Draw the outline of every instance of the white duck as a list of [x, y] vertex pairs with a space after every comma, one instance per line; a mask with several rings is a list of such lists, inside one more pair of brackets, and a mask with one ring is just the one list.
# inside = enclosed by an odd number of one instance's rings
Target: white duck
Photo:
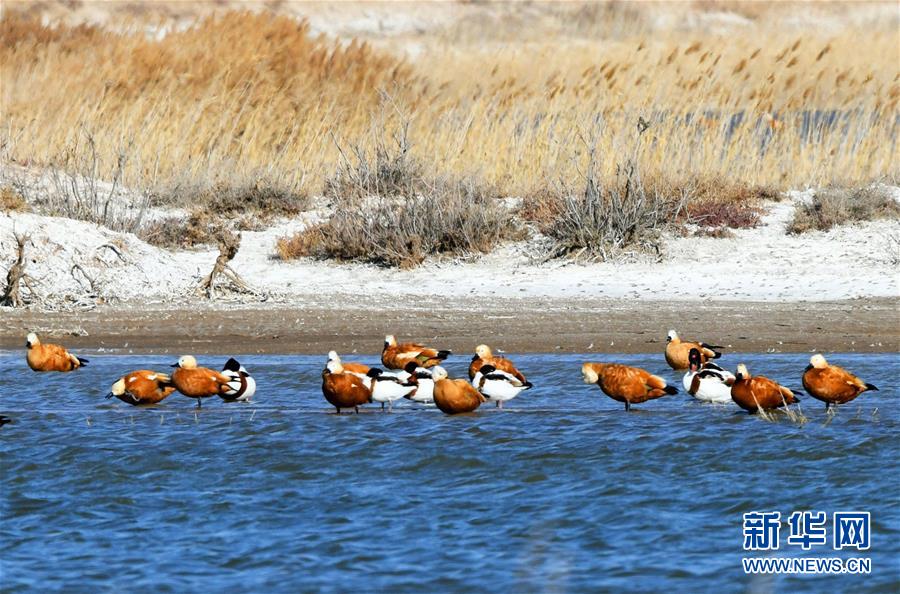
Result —
[[389, 405], [389, 411], [391, 411], [393, 406], [393, 402], [405, 397], [416, 391], [418, 386], [415, 382], [410, 381], [409, 376], [404, 379], [393, 373], [389, 373], [379, 368], [372, 368], [363, 378], [364, 384], [371, 389], [373, 402], [381, 402], [383, 411], [385, 402]]
[[250, 376], [246, 369], [235, 358], [230, 358], [225, 364], [221, 374], [231, 379], [227, 384], [230, 390], [220, 395], [224, 400], [231, 401], [249, 401], [256, 391], [256, 383], [254, 378]]
[[496, 402], [498, 408], [502, 408], [504, 402], [515, 398], [519, 393], [532, 387], [531, 382], [523, 382], [510, 373], [498, 370], [492, 365], [485, 363], [476, 373], [472, 380], [472, 384], [484, 396], [491, 401]]
[[701, 365], [701, 352], [697, 349], [691, 349], [689, 353], [689, 371], [683, 376], [683, 385], [686, 391], [695, 398], [702, 401], [720, 404], [727, 404], [732, 402], [731, 393], [731, 386], [735, 380], [735, 375], [711, 362]]
[[428, 369], [417, 365], [416, 362], [410, 362], [402, 372], [398, 373], [398, 377], [404, 378], [400, 373], [406, 374], [406, 379], [416, 383], [417, 387], [416, 391], [404, 397], [410, 400], [422, 404], [434, 404], [433, 396], [434, 384], [434, 380], [432, 376], [432, 369]]

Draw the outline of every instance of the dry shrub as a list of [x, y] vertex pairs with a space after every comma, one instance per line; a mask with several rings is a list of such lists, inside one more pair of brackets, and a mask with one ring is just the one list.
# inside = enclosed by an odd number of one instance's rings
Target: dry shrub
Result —
[[279, 243], [279, 254], [289, 257], [293, 254], [348, 261], [356, 261], [403, 268], [416, 267], [429, 255], [466, 255], [488, 252], [501, 241], [516, 237], [516, 226], [512, 214], [493, 197], [471, 192], [465, 185], [441, 186], [438, 192], [406, 198], [373, 197], [337, 211], [327, 223], [311, 228]]
[[677, 220], [687, 200], [686, 193], [678, 198], [672, 198], [645, 187], [634, 164], [629, 163], [619, 168], [614, 181], [604, 184], [592, 166], [588, 171], [584, 189], [579, 194], [564, 188], [555, 196], [556, 203], [551, 209], [556, 215], [540, 227], [540, 231], [554, 240], [553, 256], [557, 257], [575, 254], [579, 256], [586, 253], [589, 258], [604, 260], [613, 258], [627, 250], [654, 252], [659, 253], [662, 231], [678, 226]]
[[325, 239], [324, 235], [327, 224], [322, 223], [309, 226], [303, 230], [287, 237], [279, 238], [276, 244], [276, 253], [281, 260], [288, 260], [314, 256], [319, 248], [324, 243]]
[[137, 235], [151, 245], [168, 249], [180, 249], [191, 248], [203, 245], [215, 244], [223, 233], [225, 227], [220, 217], [215, 216], [205, 209], [196, 209], [186, 217], [174, 216], [155, 220], [142, 226]]
[[11, 186], [2, 186], [0, 189], [0, 212], [25, 212], [29, 210], [29, 206], [21, 193]]
[[797, 234], [815, 230], [826, 231], [836, 226], [862, 221], [900, 217], [900, 205], [887, 188], [878, 186], [872, 186], [854, 190], [832, 188], [816, 192], [811, 201], [797, 206], [794, 218], [787, 228], [788, 233]]

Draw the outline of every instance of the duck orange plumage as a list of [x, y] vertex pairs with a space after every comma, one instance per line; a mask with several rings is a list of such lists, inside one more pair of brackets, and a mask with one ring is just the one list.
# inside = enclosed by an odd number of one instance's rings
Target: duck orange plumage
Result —
[[443, 367], [437, 366], [432, 369], [432, 378], [434, 382], [433, 397], [435, 405], [443, 412], [451, 415], [472, 412], [478, 408], [486, 399], [477, 389], [464, 379], [449, 379], [446, 371]]
[[170, 375], [150, 370], [138, 370], [125, 375], [113, 384], [107, 398], [115, 397], [126, 403], [134, 405], [144, 405], [155, 404], [165, 399], [176, 390]]
[[348, 372], [357, 373], [365, 375], [369, 372], [370, 366], [361, 363], [353, 362], [343, 362], [336, 351], [333, 350], [328, 353], [328, 364], [334, 361], [340, 364], [344, 372]]
[[192, 355], [181, 356], [177, 363], [172, 366], [176, 368], [172, 376], [172, 382], [180, 393], [188, 397], [197, 399], [198, 407], [201, 407], [201, 399], [207, 397], [226, 394], [232, 388], [229, 384], [231, 379], [219, 372], [211, 369], [197, 366], [196, 360]]
[[878, 391], [877, 387], [872, 384], [866, 383], [856, 376], [840, 367], [828, 364], [824, 357], [820, 354], [816, 354], [812, 358], [802, 377], [803, 386], [807, 393], [819, 400], [825, 402], [827, 411], [832, 405], [843, 404], [851, 401], [865, 391]]
[[429, 368], [437, 365], [452, 353], [448, 350], [438, 350], [415, 343], [406, 343], [398, 344], [396, 338], [392, 335], [386, 335], [382, 356], [382, 363], [390, 369], [403, 370], [409, 363], [415, 361], [419, 367]]
[[494, 356], [490, 348], [484, 344], [476, 346], [475, 352], [468, 371], [470, 379], [473, 379], [483, 365], [487, 364], [492, 366], [497, 370], [511, 374], [524, 384], [528, 382], [524, 376], [509, 359], [502, 357]]
[[336, 408], [336, 413], [340, 414], [342, 408], [352, 408], [358, 413], [358, 406], [372, 402], [372, 394], [371, 389], [367, 387], [364, 380], [353, 372], [345, 371], [339, 358], [333, 359], [329, 357], [329, 361], [322, 373], [322, 391], [326, 400]]
[[701, 366], [711, 359], [715, 359], [721, 357], [721, 353], [715, 349], [720, 349], [723, 347], [706, 344], [702, 342], [684, 341], [681, 340], [675, 330], [670, 330], [667, 335], [667, 343], [665, 351], [666, 362], [675, 370], [682, 370], [690, 368], [689, 354], [692, 349], [697, 349], [701, 354], [700, 362]]
[[86, 359], [80, 358], [68, 352], [64, 347], [53, 344], [42, 344], [38, 337], [35, 333], [29, 333], [26, 339], [27, 352], [26, 357], [27, 363], [32, 370], [40, 372], [54, 371], [59, 372], [67, 372], [75, 370], [90, 362]]
[[731, 388], [731, 396], [735, 403], [742, 408], [752, 414], [761, 409], [768, 410], [799, 402], [799, 398], [795, 395], [793, 391], [764, 376], [751, 376], [748, 371], [746, 365], [740, 364], [737, 369], [734, 382]]
[[626, 410], [630, 410], [630, 405], [643, 402], [678, 393], [677, 388], [668, 385], [663, 378], [651, 374], [643, 369], [619, 364], [607, 363], [593, 363], [589, 362], [582, 365], [582, 373], [584, 382], [590, 384], [597, 384], [606, 395], [619, 402], [624, 402]]

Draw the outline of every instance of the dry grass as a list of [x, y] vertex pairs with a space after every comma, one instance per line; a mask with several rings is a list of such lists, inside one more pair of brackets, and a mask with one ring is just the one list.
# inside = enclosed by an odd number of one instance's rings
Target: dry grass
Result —
[[890, 218], [900, 218], [900, 204], [885, 187], [873, 186], [854, 190], [842, 189], [829, 189], [816, 192], [809, 204], [798, 205], [794, 217], [787, 230], [790, 234], [798, 234], [810, 231], [826, 231], [836, 226], [856, 222]]
[[352, 157], [342, 148], [343, 162], [328, 182], [328, 195], [340, 201], [339, 206], [328, 221], [307, 228], [291, 237], [282, 238], [277, 245], [277, 252], [282, 259], [305, 257], [327, 258], [409, 268], [418, 265], [429, 255], [450, 255], [461, 256], [488, 252], [500, 242], [517, 236], [518, 228], [514, 216], [492, 192], [473, 178], [436, 178], [425, 175], [421, 164], [410, 156], [410, 143], [405, 131], [387, 142], [382, 135], [374, 139], [375, 149], [369, 154], [359, 147], [353, 148]]
[[[8, 12], [0, 24], [0, 61], [4, 66], [1, 139], [7, 159], [40, 164], [58, 163], [81, 129], [95, 137], [102, 176], [109, 180], [125, 145], [137, 147], [123, 174], [129, 183], [153, 188], [174, 179], [251, 175], [262, 168], [281, 178], [297, 195], [322, 192], [343, 158], [332, 139], [374, 151], [369, 132], [375, 124], [390, 132], [408, 117], [415, 144], [409, 150], [430, 177], [478, 177], [502, 195], [548, 194], [547, 179], [576, 179], [590, 157], [576, 139], [587, 132], [599, 138], [597, 171], [607, 183], [624, 157], [638, 165], [646, 180], [676, 188], [699, 178], [727, 178], [745, 186], [770, 185], [777, 189], [832, 183], [862, 184], [897, 171], [896, 122], [900, 85], [895, 57], [900, 34], [893, 25], [855, 28], [851, 19], [843, 29], [795, 28], [760, 21], [725, 33], [708, 30], [648, 30], [651, 9], [627, 5], [557, 7], [540, 15], [551, 23], [527, 41], [498, 46], [472, 43], [451, 30], [411, 62], [361, 43], [344, 44], [310, 35], [308, 26], [293, 19], [262, 14], [227, 13], [155, 40], [134, 26], [114, 34], [87, 26], [50, 28]], [[403, 108], [383, 120], [383, 89]], [[602, 42], [595, 33], [615, 29], [619, 34]]]
[[436, 255], [466, 256], [489, 252], [502, 241], [518, 237], [518, 229], [513, 214], [492, 197], [481, 194], [464, 185], [451, 185], [442, 181], [434, 186], [437, 191], [415, 196], [389, 198], [374, 196], [367, 200], [352, 202], [338, 210], [327, 222], [313, 226], [291, 237], [281, 239], [276, 246], [281, 258], [312, 257], [373, 263], [378, 265], [410, 268], [421, 264], [427, 256]]
[[0, 189], [0, 212], [25, 212], [30, 209], [23, 195], [12, 186], [3, 185]]
[[527, 200], [523, 210], [530, 214], [542, 208], [545, 219], [536, 221], [541, 232], [551, 238], [554, 243], [551, 256], [582, 255], [592, 259], [606, 260], [617, 257], [626, 251], [660, 252], [661, 233], [676, 226], [679, 217], [687, 201], [687, 193], [678, 197], [668, 196], [645, 185], [635, 165], [631, 162], [620, 166], [613, 181], [608, 182], [598, 174], [596, 159], [592, 157], [585, 175], [583, 187], [576, 190], [563, 185], [554, 197], [539, 197], [539, 201], [552, 206], [535, 207], [529, 204], [534, 198]]
[[[755, 228], [760, 222], [761, 209], [746, 203], [727, 201], [718, 201], [689, 203], [687, 207], [687, 220], [704, 228], [719, 228], [732, 229]], [[711, 237], [715, 234], [706, 234]]]
[[204, 208], [196, 208], [186, 216], [171, 216], [146, 223], [137, 231], [137, 235], [149, 244], [168, 249], [189, 249], [201, 246], [216, 245], [222, 236], [234, 233], [234, 228], [240, 226]]

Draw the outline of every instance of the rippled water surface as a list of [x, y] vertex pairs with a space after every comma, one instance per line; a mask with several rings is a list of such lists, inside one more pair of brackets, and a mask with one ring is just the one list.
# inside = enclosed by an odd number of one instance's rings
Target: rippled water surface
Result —
[[[157, 407], [140, 409], [103, 397], [122, 373], [139, 368], [165, 369], [173, 357], [91, 355], [91, 365], [73, 374], [33, 374], [20, 353], [0, 354], [0, 411], [14, 420], [0, 429], [0, 554], [3, 590], [283, 591], [661, 591], [820, 591], [897, 592], [900, 588], [900, 408], [897, 355], [830, 355], [879, 388], [827, 417], [820, 402], [805, 398], [801, 406], [809, 422], [800, 426], [781, 416], [771, 423], [733, 408], [702, 405], [683, 394], [643, 404], [629, 413], [594, 387], [581, 384], [579, 369], [586, 356], [536, 355], [514, 357], [536, 386], [501, 410], [485, 407], [472, 416], [446, 417], [436, 410], [403, 404], [391, 414], [334, 415], [319, 391], [323, 357], [247, 356], [243, 361], [261, 384], [254, 404], [228, 404], [211, 399], [197, 412], [193, 401], [176, 394]], [[803, 509], [872, 511], [871, 576], [749, 578], [741, 571], [742, 513], [754, 510], [780, 511], [783, 517]], [[754, 371], [797, 386], [808, 355], [729, 355], [723, 361], [732, 367], [742, 359]], [[674, 379], [659, 355], [603, 356], [644, 367]], [[785, 525], [779, 555], [851, 556], [825, 547], [807, 553], [787, 545]], [[452, 375], [463, 375], [468, 358], [454, 356], [448, 366]]]

